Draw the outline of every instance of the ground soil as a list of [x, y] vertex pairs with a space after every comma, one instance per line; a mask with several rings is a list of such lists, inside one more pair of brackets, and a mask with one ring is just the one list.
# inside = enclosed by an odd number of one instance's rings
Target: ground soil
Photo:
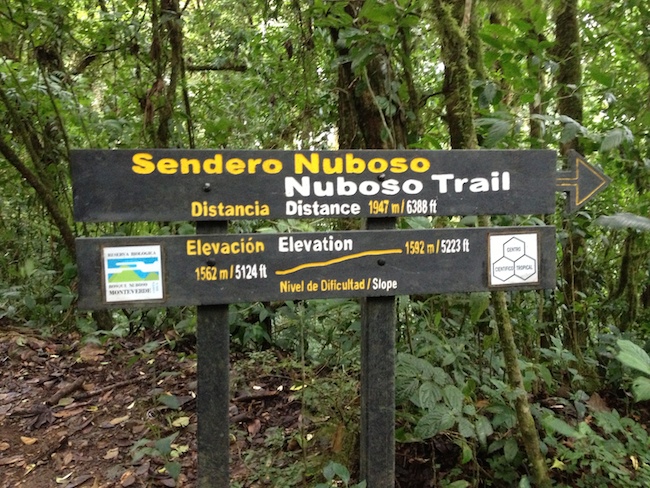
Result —
[[[0, 323], [0, 488], [24, 487], [28, 488], [187, 487], [196, 486], [197, 471], [196, 362], [192, 343], [170, 347], [169, 337], [111, 338], [105, 345], [85, 342], [75, 334], [49, 337], [27, 328], [19, 328]], [[288, 431], [299, 428], [300, 407], [291, 394], [292, 379], [284, 374], [262, 377], [252, 367], [250, 379], [241, 377], [242, 370], [238, 369], [238, 389], [231, 393], [231, 481], [241, 487], [274, 486], [265, 482], [249, 482], [252, 462], [243, 462], [243, 456], [257, 445], [263, 446], [264, 432], [274, 426]], [[171, 475], [164, 467], [170, 462], [174, 464]], [[160, 441], [171, 435], [177, 436], [170, 441]]]
[[[196, 460], [196, 418], [194, 405], [196, 361], [180, 358], [172, 351], [163, 347], [145, 354], [142, 349], [145, 341], [115, 340], [110, 347], [83, 343], [73, 334], [60, 337], [44, 337], [29, 329], [2, 327], [0, 333], [0, 487], [40, 487], [194, 486]], [[155, 443], [147, 443], [146, 439], [156, 440], [176, 432], [174, 454], [159, 456]], [[180, 463], [181, 473], [175, 481], [163, 467], [168, 461]]]
[[[152, 337], [142, 333], [130, 338], [113, 338], [102, 345], [85, 341], [74, 333], [55, 337], [43, 335], [32, 329], [15, 327], [0, 322], [0, 488], [25, 488], [196, 487], [197, 471], [196, 360], [193, 343], [179, 345], [173, 337]], [[231, 486], [247, 488], [278, 486], [269, 476], [260, 477], [261, 470], [271, 473], [270, 462], [280, 471], [290, 469], [300, 448], [292, 434], [304, 426], [300, 404], [291, 388], [296, 381], [291, 372], [263, 375], [253, 361], [241, 361], [234, 354], [230, 364], [251, 364], [250, 371], [238, 366], [236, 382], [231, 381], [231, 433], [230, 468]], [[279, 443], [279, 455], [268, 448], [268, 438], [273, 429], [292, 441]], [[166, 469], [167, 463], [173, 463], [172, 473]], [[171, 435], [177, 435], [170, 441], [160, 441]], [[256, 449], [263, 454], [257, 456], [251, 455]], [[263, 469], [255, 468], [266, 462]]]
[[[56, 336], [44, 335], [33, 329], [0, 322], [0, 488], [24, 488], [195, 487], [197, 476], [196, 358], [193, 343], [180, 343], [177, 337], [153, 336], [142, 333], [126, 338], [112, 338], [102, 344], [88, 341], [73, 333]], [[252, 356], [232, 354], [231, 359], [230, 424], [231, 428], [230, 471], [231, 487], [243, 488], [314, 486], [323, 480], [319, 466], [308, 473], [298, 465], [320, 454], [325, 460], [344, 455], [345, 443], [352, 454], [356, 450], [354, 441], [344, 441], [340, 423], [327, 438], [311, 440], [317, 451], [305, 453], [297, 439], [304, 438], [312, 420], [306, 419], [295, 386], [301, 382], [300, 371], [263, 369]], [[399, 445], [396, 458], [396, 487], [431, 487], [431, 459], [435, 456], [455, 462], [458, 456], [453, 442], [440, 438], [441, 445], [410, 443]], [[296, 481], [278, 483], [277, 478], [294, 472]]]

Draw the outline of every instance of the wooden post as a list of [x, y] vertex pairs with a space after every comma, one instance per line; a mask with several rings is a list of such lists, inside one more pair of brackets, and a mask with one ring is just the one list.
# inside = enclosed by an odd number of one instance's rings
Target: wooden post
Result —
[[[197, 432], [198, 452], [198, 488], [229, 488], [229, 340], [228, 305], [211, 305], [197, 307], [197, 365], [198, 389], [197, 406], [198, 428]], [[197, 222], [197, 234], [226, 234], [228, 225], [226, 221]]]
[[[361, 479], [366, 481], [368, 487], [377, 488], [394, 488], [395, 480], [395, 437], [394, 433], [395, 417], [395, 337], [396, 321], [395, 296], [387, 297], [367, 297], [362, 300], [361, 317], [361, 420], [360, 465]], [[396, 218], [373, 218], [366, 221], [366, 228], [370, 230], [395, 229]], [[383, 258], [377, 260], [380, 267]]]

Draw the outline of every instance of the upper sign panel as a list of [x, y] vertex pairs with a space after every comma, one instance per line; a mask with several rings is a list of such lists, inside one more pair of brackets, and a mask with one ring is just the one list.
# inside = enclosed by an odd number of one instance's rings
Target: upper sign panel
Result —
[[147, 150], [74, 150], [71, 155], [75, 220], [83, 221], [220, 220], [270, 218], [372, 217], [400, 216], [552, 213], [555, 207], [556, 171], [556, 152], [549, 150], [539, 150], [361, 151], [234, 151], [167, 149]]

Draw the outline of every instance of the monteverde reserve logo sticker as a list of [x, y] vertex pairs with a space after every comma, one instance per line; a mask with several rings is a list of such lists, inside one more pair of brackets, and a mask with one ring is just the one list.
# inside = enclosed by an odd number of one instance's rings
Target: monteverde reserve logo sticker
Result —
[[145, 246], [104, 247], [102, 257], [103, 261], [105, 300], [107, 302], [139, 301], [163, 299], [161, 245], [148, 245]]

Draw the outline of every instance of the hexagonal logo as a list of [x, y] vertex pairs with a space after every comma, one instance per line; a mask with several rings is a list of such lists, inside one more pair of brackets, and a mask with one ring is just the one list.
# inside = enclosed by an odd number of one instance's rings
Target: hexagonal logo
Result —
[[504, 234], [489, 234], [488, 249], [489, 271], [488, 282], [490, 286], [503, 286], [529, 283], [533, 284], [539, 282], [538, 233]]
[[515, 261], [521, 257], [525, 255], [525, 251], [526, 247], [525, 242], [520, 239], [516, 237], [514, 237], [507, 240], [503, 246], [503, 256]]
[[509, 279], [515, 275], [515, 262], [505, 257], [502, 257], [493, 264], [492, 269], [492, 276], [505, 283]]
[[524, 280], [528, 280], [533, 274], [537, 272], [537, 265], [536, 260], [531, 257], [525, 255], [518, 259], [514, 263], [515, 271], [515, 275], [519, 277]]

